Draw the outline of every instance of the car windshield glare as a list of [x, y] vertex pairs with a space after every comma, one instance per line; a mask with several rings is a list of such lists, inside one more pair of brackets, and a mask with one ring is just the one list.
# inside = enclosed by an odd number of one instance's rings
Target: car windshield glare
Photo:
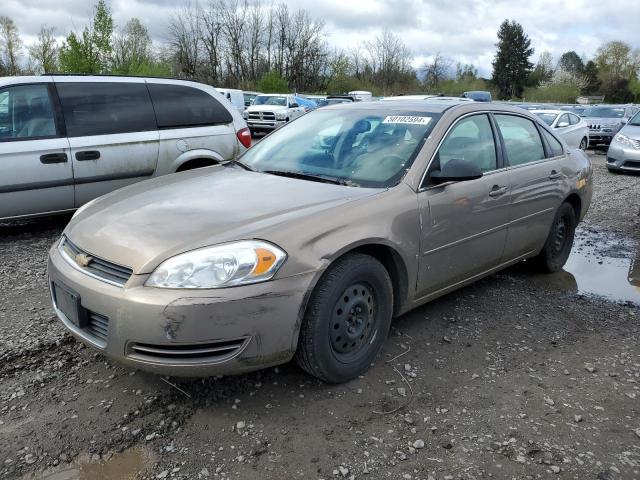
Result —
[[343, 109], [318, 110], [308, 114], [271, 134], [244, 154], [241, 161], [256, 171], [283, 172], [334, 179], [348, 185], [375, 188], [385, 188], [397, 184], [409, 168], [425, 138], [439, 118], [441, 114], [411, 111], [355, 109], [347, 107]]
[[254, 98], [253, 105], [268, 105], [285, 106], [287, 105], [287, 101], [285, 96], [275, 96], [259, 95]]
[[551, 126], [557, 117], [558, 115], [554, 113], [545, 113], [540, 112], [536, 113], [538, 117], [542, 119], [547, 125]]
[[596, 118], [620, 118], [624, 117], [625, 112], [624, 108], [597, 107], [587, 108], [581, 116], [585, 117]]

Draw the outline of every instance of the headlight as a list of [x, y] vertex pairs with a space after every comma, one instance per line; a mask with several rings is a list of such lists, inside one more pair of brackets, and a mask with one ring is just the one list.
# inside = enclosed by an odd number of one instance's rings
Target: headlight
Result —
[[612, 128], [616, 127], [620, 124], [618, 123], [610, 123], [608, 124], [604, 124], [603, 127]]
[[276, 119], [279, 120], [285, 120], [286, 118], [286, 113], [278, 112], [280, 113], [276, 113]]
[[145, 286], [168, 288], [210, 289], [255, 283], [271, 279], [286, 259], [286, 253], [275, 245], [262, 241], [247, 240], [203, 248], [180, 254], [165, 261], [155, 269], [146, 282]]
[[614, 137], [614, 141], [616, 141], [621, 144], [635, 149], [640, 149], [640, 142], [637, 143], [632, 139], [626, 135], [621, 133], [619, 133]]

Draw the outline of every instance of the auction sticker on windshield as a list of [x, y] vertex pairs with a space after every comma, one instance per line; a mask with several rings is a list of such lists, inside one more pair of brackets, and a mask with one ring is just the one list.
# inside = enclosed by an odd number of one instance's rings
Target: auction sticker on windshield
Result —
[[431, 121], [431, 117], [415, 116], [387, 116], [382, 123], [386, 124], [390, 123], [409, 124], [417, 124], [426, 125]]

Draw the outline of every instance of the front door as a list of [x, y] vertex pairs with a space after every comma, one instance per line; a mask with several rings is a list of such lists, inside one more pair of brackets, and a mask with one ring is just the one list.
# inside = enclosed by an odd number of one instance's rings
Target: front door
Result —
[[61, 77], [55, 80], [62, 105], [71, 149], [75, 183], [75, 203], [78, 207], [92, 199], [127, 185], [150, 177], [154, 174], [158, 158], [159, 136], [149, 93], [143, 80], [107, 81], [77, 82]]
[[[495, 132], [487, 114], [476, 114], [460, 119], [446, 136], [430, 166], [418, 196], [421, 213], [422, 232], [419, 263], [418, 296], [422, 298], [437, 294], [448, 287], [452, 287], [494, 268], [500, 261], [506, 240], [509, 210], [510, 184], [508, 172], [501, 166], [501, 155], [496, 147]], [[483, 173], [483, 177], [473, 180], [436, 185], [429, 180], [430, 173], [454, 158], [475, 163]]]
[[34, 84], [14, 85], [0, 88], [0, 218], [15, 217], [74, 209], [74, 200], [73, 173], [68, 141], [64, 135], [62, 122], [57, 107], [55, 92], [50, 83], [32, 83]]

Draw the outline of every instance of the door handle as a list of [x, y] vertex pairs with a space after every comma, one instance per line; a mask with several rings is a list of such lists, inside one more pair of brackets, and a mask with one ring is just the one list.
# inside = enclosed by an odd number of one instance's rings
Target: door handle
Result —
[[79, 161], [96, 160], [100, 158], [100, 152], [96, 150], [91, 150], [89, 151], [79, 151], [75, 153], [75, 158]]
[[45, 164], [64, 163], [68, 161], [68, 157], [67, 157], [66, 153], [53, 153], [49, 154], [44, 154], [40, 156], [40, 163]]
[[554, 170], [552, 170], [548, 178], [551, 180], [555, 180], [559, 179], [563, 177], [563, 174]]
[[505, 186], [494, 185], [491, 191], [489, 192], [489, 196], [494, 197], [498, 197], [503, 195], [508, 192], [507, 191], [507, 187]]

